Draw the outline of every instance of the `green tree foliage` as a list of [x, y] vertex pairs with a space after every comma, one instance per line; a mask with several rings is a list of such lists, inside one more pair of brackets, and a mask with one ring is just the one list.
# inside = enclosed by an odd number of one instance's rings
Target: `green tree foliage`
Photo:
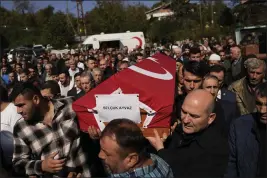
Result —
[[[211, 1], [201, 1], [201, 4], [194, 1], [190, 2], [189, 0], [173, 0], [171, 5], [171, 9], [175, 12], [174, 16], [163, 19], [159, 21], [152, 20], [148, 33], [149, 37], [154, 41], [164, 41], [170, 39], [170, 43], [176, 40], [181, 40], [188, 37], [194, 39], [199, 39], [204, 36], [212, 36], [219, 37], [220, 34], [227, 34], [234, 29], [222, 27], [221, 21], [224, 21], [226, 23], [221, 17], [221, 16], [228, 8], [223, 2], [223, 0]], [[230, 20], [228, 25], [232, 27], [234, 22]], [[162, 25], [165, 28], [161, 28]]]
[[67, 23], [65, 14], [61, 12], [57, 12], [52, 16], [44, 27], [42, 35], [43, 39], [42, 39], [44, 43], [48, 44], [48, 43], [57, 48], [61, 48], [67, 44], [70, 44], [73, 40], [74, 34], [71, 28], [69, 28]]
[[224, 26], [229, 26], [233, 25], [233, 24], [235, 20], [234, 16], [230, 8], [225, 8], [222, 12], [219, 18], [219, 25]]
[[[91, 30], [88, 30], [94, 33], [104, 32], [106, 33], [110, 33], [122, 31], [124, 27], [123, 26], [124, 21], [126, 20], [124, 14], [123, 4], [119, 1], [114, 1], [116, 2], [110, 1], [97, 1], [97, 5], [91, 12], [87, 13], [85, 18], [86, 20], [86, 24], [90, 24]], [[98, 31], [101, 30], [103, 31]]]
[[[108, 1], [96, 0], [96, 6], [90, 11], [85, 13], [85, 22], [88, 35], [98, 34], [102, 32], [107, 33], [114, 33], [130, 31], [141, 31], [153, 42], [165, 42], [185, 39], [186, 38], [198, 39], [204, 36], [210, 36], [227, 35], [235, 30], [236, 24], [246, 25], [267, 24], [266, 19], [267, 12], [266, 3], [256, 3], [241, 5], [237, 5], [233, 8], [229, 8], [224, 4], [223, 0], [211, 1], [203, 0], [199, 1], [179, 0], [163, 0], [157, 3], [150, 9], [141, 4], [130, 5], [124, 1], [120, 0], [112, 0]], [[77, 18], [73, 14], [60, 12], [54, 12], [54, 6], [48, 6], [35, 12], [31, 11], [33, 7], [29, 0], [13, 0], [14, 6], [14, 10], [9, 10], [0, 7], [0, 32], [8, 41], [11, 47], [15, 47], [19, 45], [37, 43], [46, 44], [50, 44], [55, 47], [62, 48], [67, 42], [70, 46], [74, 40], [74, 36], [77, 31]], [[167, 3], [172, 2], [170, 8], [174, 11], [175, 15], [159, 20], [153, 18], [149, 20], [146, 19], [146, 12]]]
[[234, 7], [233, 12], [231, 12], [235, 15], [236, 21], [236, 23], [240, 26], [244, 26], [259, 25], [267, 24], [266, 16], [267, 14], [267, 6], [266, 1], [264, 4], [263, 1], [248, 1], [248, 2], [244, 4], [240, 4]]
[[49, 5], [50, 6], [45, 7], [47, 8], [41, 9], [35, 13], [35, 17], [37, 25], [37, 26], [42, 27], [46, 24], [48, 23], [49, 19], [53, 16], [54, 12], [54, 7], [53, 7]]
[[145, 12], [148, 11], [148, 8], [144, 6], [139, 4], [135, 5], [126, 5], [121, 1], [115, 0], [117, 1], [97, 1], [97, 6], [91, 11], [86, 13], [85, 18], [88, 34], [94, 34], [103, 32], [106, 33], [112, 33], [130, 31], [144, 31], [147, 29], [148, 23], [146, 19]]
[[[74, 34], [73, 30], [67, 22], [66, 14], [60, 12], [54, 13], [54, 9], [52, 6], [48, 6], [45, 8], [41, 9], [34, 13], [20, 13], [16, 10], [10, 11], [4, 8], [0, 8], [0, 16], [1, 14], [0, 22], [0, 30], [1, 34], [7, 38], [10, 45], [10, 47], [16, 47], [20, 45], [33, 44], [33, 43], [50, 44], [56, 47], [63, 47], [66, 43], [70, 44], [73, 42]], [[75, 25], [76, 19], [72, 14], [69, 14], [69, 18], [71, 22]]]
[[25, 14], [26, 12], [31, 13], [33, 12], [34, 7], [32, 3], [31, 4], [30, 0], [13, 0], [13, 4], [15, 9], [18, 13]]

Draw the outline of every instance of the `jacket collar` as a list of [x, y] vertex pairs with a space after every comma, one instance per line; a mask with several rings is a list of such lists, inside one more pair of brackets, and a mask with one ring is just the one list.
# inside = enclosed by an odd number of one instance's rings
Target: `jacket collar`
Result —
[[[181, 123], [177, 131], [180, 133], [181, 137], [181, 140], [185, 143], [182, 145], [189, 145], [193, 142], [195, 141], [199, 146], [203, 148], [207, 148], [211, 146], [213, 142], [212, 141], [218, 134], [218, 129], [216, 129], [215, 124], [216, 123], [212, 123], [210, 126], [203, 130], [197, 133], [191, 134], [184, 134], [184, 133], [182, 129], [182, 125]], [[177, 144], [180, 145], [180, 143]]]

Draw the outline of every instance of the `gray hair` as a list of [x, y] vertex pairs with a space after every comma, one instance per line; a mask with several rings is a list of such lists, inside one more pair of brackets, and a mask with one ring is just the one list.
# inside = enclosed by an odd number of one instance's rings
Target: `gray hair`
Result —
[[210, 74], [206, 74], [208, 75], [205, 75], [203, 79], [203, 84], [205, 80], [212, 79], [217, 80], [215, 81], [219, 82], [218, 78], [215, 76]]
[[93, 75], [95, 72], [101, 72], [99, 73], [103, 74], [102, 70], [99, 68], [94, 68], [92, 71]]
[[256, 58], [250, 58], [248, 59], [244, 62], [244, 67], [249, 70], [254, 69], [256, 69], [260, 67], [261, 66], [263, 66], [264, 70], [264, 74], [266, 70], [266, 65], [264, 61]]
[[88, 77], [90, 81], [91, 79], [91, 73], [89, 71], [85, 71], [81, 73], [83, 74], [80, 75], [80, 78], [83, 78]]
[[49, 63], [45, 65], [45, 68], [52, 68], [53, 67], [52, 64]]
[[211, 79], [216, 80], [219, 84], [219, 81], [217, 77], [213, 75], [207, 74], [208, 75], [204, 76], [203, 81], [201, 86], [203, 89], [203, 85], [206, 80]]

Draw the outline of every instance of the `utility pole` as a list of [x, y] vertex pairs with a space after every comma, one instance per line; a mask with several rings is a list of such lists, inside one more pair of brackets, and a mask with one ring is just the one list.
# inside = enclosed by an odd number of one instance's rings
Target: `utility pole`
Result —
[[84, 35], [86, 36], [87, 34], [85, 23], [84, 17], [83, 6], [83, 0], [76, 0], [77, 6], [77, 15], [78, 27], [78, 31], [80, 39], [80, 43], [82, 41], [81, 36]]
[[76, 32], [74, 27], [69, 16], [69, 8], [68, 1], [66, 1], [67, 5], [66, 3], [66, 12], [67, 22], [71, 27], [75, 35], [77, 35], [77, 32]]
[[213, 1], [211, 1], [211, 25], [213, 28], [214, 24], [214, 14], [213, 5]]

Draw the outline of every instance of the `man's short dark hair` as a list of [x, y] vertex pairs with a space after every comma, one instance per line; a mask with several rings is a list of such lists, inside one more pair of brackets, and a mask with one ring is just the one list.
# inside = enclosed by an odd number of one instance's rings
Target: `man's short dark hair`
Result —
[[214, 65], [210, 67], [210, 73], [213, 72], [218, 73], [223, 71], [225, 75], [226, 71], [226, 70], [224, 66], [220, 65]]
[[81, 76], [82, 72], [79, 72], [75, 74], [74, 77], [75, 79], [77, 76]]
[[127, 157], [128, 154], [132, 152], [136, 152], [141, 158], [145, 158], [147, 156], [146, 149], [147, 140], [145, 138], [141, 130], [138, 126], [137, 124], [132, 121], [131, 120], [122, 118], [123, 119], [116, 119], [111, 121], [105, 128], [102, 133], [101, 138], [108, 136], [114, 138], [120, 148], [120, 154], [123, 158]]
[[58, 71], [56, 67], [52, 67], [51, 72], [52, 77], [54, 75], [59, 75], [58, 72]]
[[26, 67], [29, 69], [34, 69], [32, 70], [37, 71], [37, 67], [31, 64], [30, 64]]
[[32, 99], [34, 95], [36, 95], [40, 97], [41, 98], [43, 98], [40, 92], [40, 90], [31, 83], [30, 82], [26, 82], [24, 83], [20, 82], [16, 84], [15, 85], [10, 95], [10, 96], [11, 101], [14, 101], [17, 97], [17, 96], [21, 94], [22, 95], [26, 98], [28, 99]]
[[245, 59], [256, 58], [258, 57], [254, 54], [248, 54], [245, 58]]
[[137, 52], [136, 57], [141, 56], [143, 57], [143, 54], [142, 53], [138, 53]]
[[12, 73], [13, 73], [16, 78], [16, 73], [14, 71], [10, 71], [9, 70], [8, 75]]
[[63, 70], [59, 72], [59, 76], [61, 74], [65, 74], [66, 77], [70, 77], [70, 75], [68, 71], [69, 70]]
[[97, 60], [95, 57], [91, 56], [89, 56], [87, 60], [87, 61], [92, 60], [96, 62]]
[[183, 69], [183, 75], [185, 71], [189, 72], [197, 76], [202, 78], [208, 74], [209, 72], [209, 67], [207, 63], [203, 61], [189, 61], [185, 63]]
[[127, 64], [129, 67], [129, 62], [127, 61], [122, 61], [121, 60], [120, 65], [125, 64]]
[[123, 56], [124, 55], [120, 52], [116, 55], [118, 56], [119, 55]]
[[29, 74], [29, 70], [27, 69], [23, 69], [20, 73], [20, 74], [24, 74], [23, 73], [28, 76]]
[[0, 85], [0, 101], [3, 102], [9, 102], [8, 93], [8, 91], [4, 86]]
[[201, 55], [201, 51], [199, 47], [193, 47], [191, 48], [190, 49], [190, 56], [192, 54], [196, 54], [200, 53]]
[[55, 96], [61, 95], [60, 94], [60, 88], [57, 82], [53, 80], [48, 80], [50, 81], [47, 81], [43, 84], [41, 88], [42, 90], [46, 89], [50, 89], [51, 93]]
[[256, 87], [255, 91], [256, 95], [259, 95], [261, 97], [267, 97], [267, 82], [265, 82], [260, 84]]
[[15, 66], [16, 68], [16, 66], [20, 66], [22, 69], [22, 65], [20, 63], [16, 63]]

